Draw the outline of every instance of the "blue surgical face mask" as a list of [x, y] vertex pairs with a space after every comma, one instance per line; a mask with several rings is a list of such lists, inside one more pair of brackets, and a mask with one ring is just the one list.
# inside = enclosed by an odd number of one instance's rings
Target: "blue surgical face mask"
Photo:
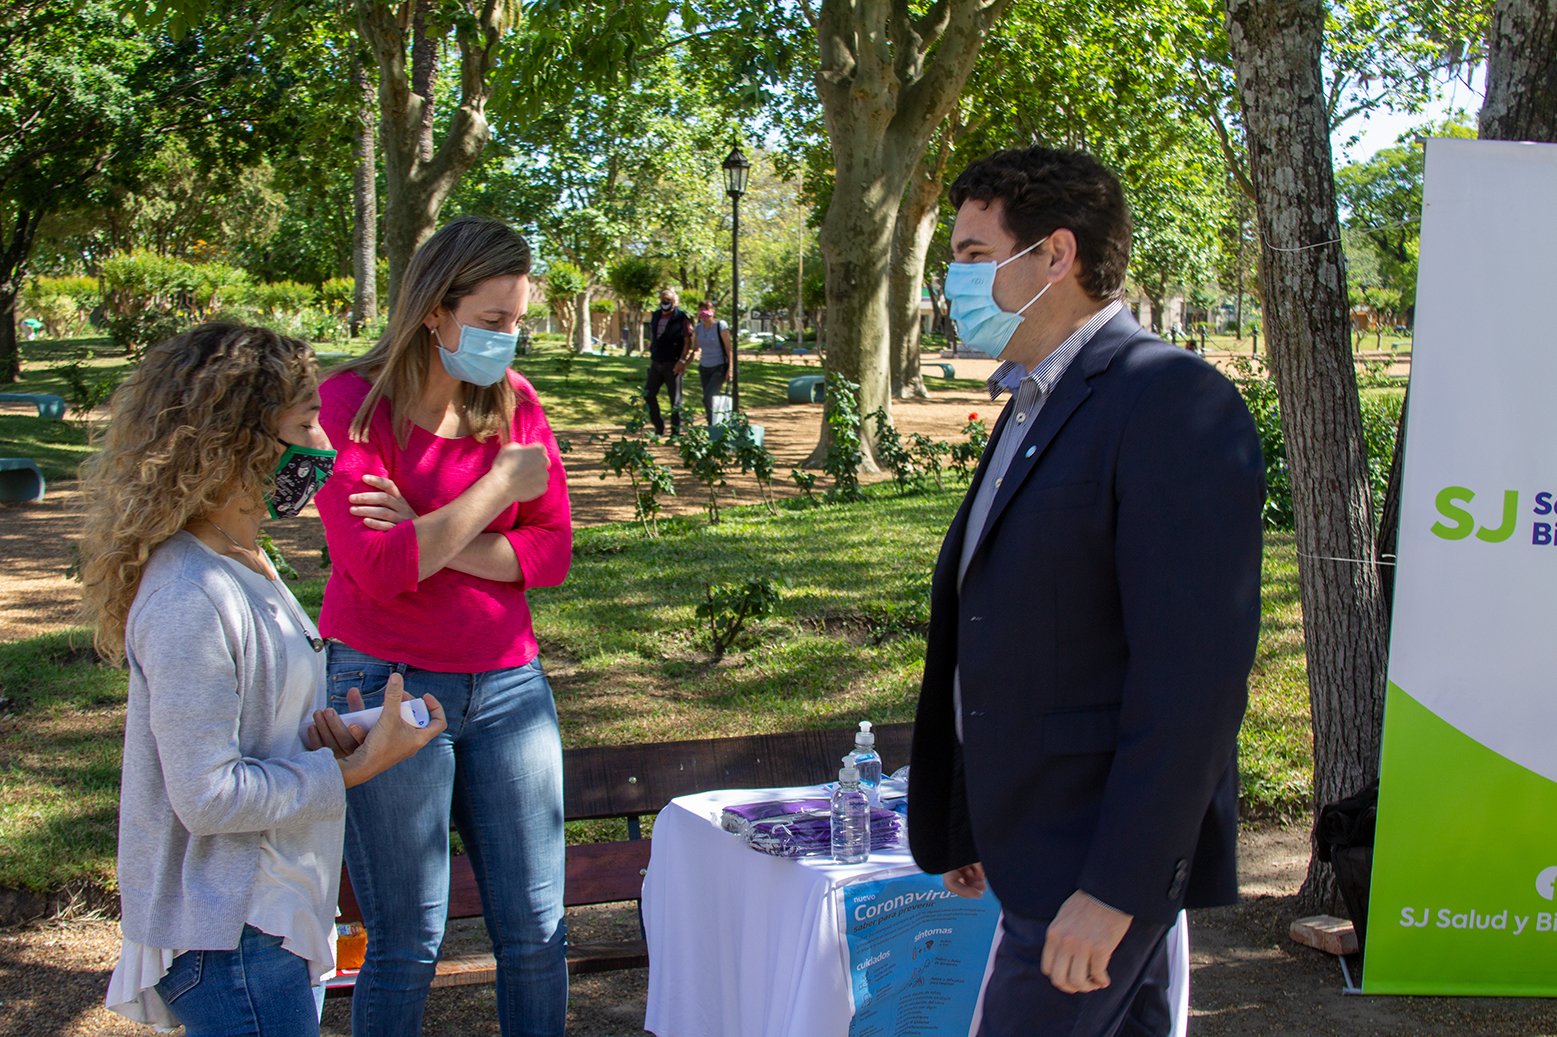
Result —
[[999, 268], [1036, 249], [1047, 240], [1047, 236], [1001, 262], [955, 263], [949, 263], [945, 284], [945, 292], [950, 312], [962, 343], [993, 358], [998, 358], [1023, 319], [1021, 315], [1049, 290], [1053, 282], [1048, 283], [1027, 303], [1014, 313], [1001, 309], [993, 296], [994, 278]]
[[434, 330], [439, 356], [447, 372], [458, 380], [480, 386], [491, 386], [503, 378], [516, 353], [518, 332], [502, 332], [462, 325], [458, 349], [452, 352], [443, 345], [440, 334]]

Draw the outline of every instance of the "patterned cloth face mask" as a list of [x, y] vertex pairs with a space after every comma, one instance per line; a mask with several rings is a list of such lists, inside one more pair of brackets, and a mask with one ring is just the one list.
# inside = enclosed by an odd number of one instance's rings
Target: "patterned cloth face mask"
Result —
[[1054, 282], [1048, 283], [1026, 304], [1014, 312], [1003, 310], [993, 298], [993, 286], [996, 272], [1003, 266], [1038, 248], [1047, 240], [1046, 236], [1026, 248], [1000, 262], [950, 263], [945, 280], [945, 292], [952, 320], [956, 323], [958, 334], [963, 344], [992, 358], [998, 358], [1023, 319], [1021, 315], [1048, 291]]
[[300, 446], [278, 439], [286, 448], [275, 469], [273, 491], [265, 498], [270, 517], [275, 518], [296, 516], [309, 502], [332, 473], [337, 452]]
[[435, 330], [440, 357], [447, 372], [457, 380], [480, 386], [490, 386], [502, 379], [515, 356], [518, 337], [517, 332], [502, 332], [462, 325], [457, 351], [450, 351], [443, 345], [440, 334]]

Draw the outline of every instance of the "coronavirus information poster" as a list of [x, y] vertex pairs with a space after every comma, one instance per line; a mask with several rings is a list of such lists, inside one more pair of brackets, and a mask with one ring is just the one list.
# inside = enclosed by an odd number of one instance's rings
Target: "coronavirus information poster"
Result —
[[1368, 917], [1363, 990], [1372, 994], [1554, 995], [1557, 991], [1557, 641], [1552, 597], [1557, 588], [1557, 457], [1553, 402], [1557, 397], [1557, 328], [1550, 309], [1557, 292], [1557, 145], [1433, 139], [1427, 143], [1423, 221], [1377, 832]]
[[854, 1011], [849, 1030], [850, 1037], [944, 1037], [967, 1034], [983, 983], [1000, 912], [998, 901], [990, 891], [975, 900], [948, 893], [939, 876], [917, 874], [843, 886], [843, 926]]

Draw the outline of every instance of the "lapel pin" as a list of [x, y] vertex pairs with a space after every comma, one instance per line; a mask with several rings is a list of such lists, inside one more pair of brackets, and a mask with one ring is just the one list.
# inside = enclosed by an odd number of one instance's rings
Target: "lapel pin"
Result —
[[1036, 446], [1029, 446], [1026, 451], [1025, 457], [1030, 458], [1035, 454], [1036, 450]]

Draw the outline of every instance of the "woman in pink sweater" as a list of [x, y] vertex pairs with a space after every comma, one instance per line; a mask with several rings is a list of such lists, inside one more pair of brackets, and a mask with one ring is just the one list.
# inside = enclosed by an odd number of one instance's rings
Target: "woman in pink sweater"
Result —
[[321, 424], [339, 450], [334, 477], [317, 499], [333, 563], [318, 627], [329, 640], [330, 705], [341, 711], [359, 706], [345, 691], [360, 685], [365, 705], [376, 705], [390, 674], [402, 674], [407, 694], [433, 693], [445, 708], [449, 728], [411, 762], [348, 792], [346, 863], [368, 932], [367, 955], [354, 993], [352, 1031], [361, 1037], [420, 1034], [424, 1003], [442, 942], [447, 903], [450, 820], [458, 827], [474, 868], [498, 967], [498, 1014], [504, 1036], [563, 1034], [567, 988], [562, 899], [564, 863], [561, 745], [552, 693], [541, 667], [525, 591], [562, 582], [571, 558], [570, 506], [557, 444], [531, 384], [508, 367], [528, 301], [530, 254], [526, 240], [498, 221], [461, 217], [431, 237], [409, 262], [388, 328], [375, 347], [323, 383]]

